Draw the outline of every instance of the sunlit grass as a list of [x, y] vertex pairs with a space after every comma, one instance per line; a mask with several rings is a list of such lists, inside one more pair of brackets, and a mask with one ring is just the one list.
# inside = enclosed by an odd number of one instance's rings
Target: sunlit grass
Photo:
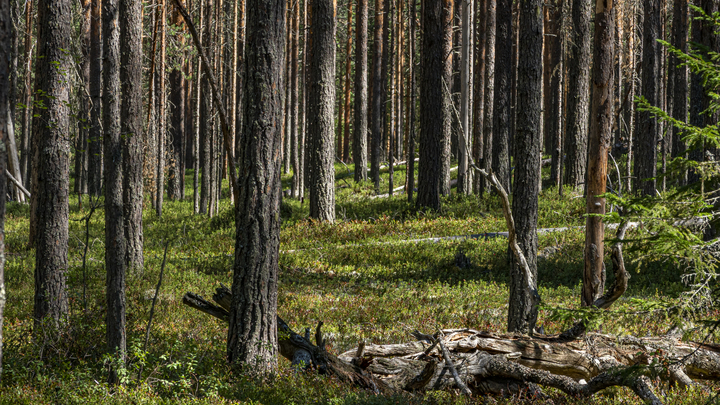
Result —
[[[8, 301], [5, 312], [5, 342], [0, 403], [227, 403], [300, 404], [309, 403], [356, 404], [465, 403], [456, 393], [434, 393], [413, 397], [383, 397], [349, 387], [322, 376], [293, 374], [282, 358], [278, 376], [261, 382], [232, 371], [225, 362], [227, 325], [181, 304], [182, 295], [189, 290], [209, 297], [219, 284], [231, 284], [234, 247], [234, 208], [223, 198], [218, 215], [212, 218], [193, 214], [191, 172], [187, 177], [185, 202], [166, 201], [162, 218], [157, 218], [146, 197], [144, 215], [145, 271], [128, 275], [127, 291], [129, 364], [126, 387], [111, 390], [105, 383], [104, 211], [95, 211], [86, 230], [84, 219], [91, 209], [86, 196], [81, 209], [76, 195], [71, 197], [71, 210], [68, 285], [71, 307], [68, 332], [60, 342], [31, 340], [32, 325], [34, 250], [27, 250], [28, 208], [11, 202], [8, 206], [6, 228]], [[505, 331], [508, 291], [507, 240], [501, 237], [428, 242], [417, 239], [475, 235], [507, 230], [497, 197], [447, 197], [440, 213], [417, 210], [402, 192], [391, 198], [372, 199], [373, 183], [356, 184], [352, 179], [353, 165], [337, 164], [336, 224], [328, 224], [307, 220], [308, 204], [289, 198], [283, 199], [278, 311], [298, 332], [323, 320], [330, 350], [337, 353], [353, 348], [359, 342], [394, 343], [412, 340], [409, 331], [433, 332], [439, 328], [468, 327], [496, 332]], [[539, 227], [571, 229], [539, 235], [538, 277], [543, 308], [538, 318], [546, 333], [559, 333], [570, 323], [549, 320], [553, 308], [579, 308], [584, 233], [580, 228], [585, 200], [566, 190], [564, 198], [550, 188], [541, 195]], [[657, 262], [640, 269], [628, 264], [631, 277], [628, 293], [613, 307], [617, 312], [603, 323], [602, 332], [612, 334], [654, 335], [666, 332], [672, 321], [661, 312], [644, 312], [637, 302], [672, 303], [684, 289], [678, 270]], [[547, 390], [555, 404], [597, 404], [640, 403], [629, 391], [619, 388], [584, 402]], [[168, 258], [147, 352], [142, 351], [149, 310], [166, 243]], [[704, 397], [698, 392], [667, 391], [666, 403], [692, 403]], [[403, 166], [395, 171], [395, 187], [404, 184], [405, 172]], [[90, 242], [84, 272], [81, 264], [87, 230]], [[534, 399], [495, 399], [501, 403], [536, 403]], [[36, 361], [41, 350], [49, 357], [46, 365]], [[383, 190], [388, 186], [388, 170], [382, 170]], [[290, 188], [291, 175], [283, 175], [283, 188]], [[83, 300], [83, 279], [87, 292]]]

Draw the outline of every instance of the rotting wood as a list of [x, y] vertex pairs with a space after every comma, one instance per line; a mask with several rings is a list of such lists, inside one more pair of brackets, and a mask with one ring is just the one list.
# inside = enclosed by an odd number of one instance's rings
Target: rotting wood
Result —
[[[437, 337], [443, 345], [433, 345], [431, 339], [418, 332], [412, 334], [417, 340], [400, 344], [374, 345], [364, 343], [337, 356], [310, 342], [309, 336], [303, 337], [293, 331], [288, 324], [278, 317], [279, 345], [281, 355], [294, 363], [298, 357], [304, 356], [306, 368], [336, 376], [339, 380], [381, 393], [390, 393], [459, 388], [442, 355], [442, 346], [446, 348], [451, 362], [457, 367], [457, 373], [474, 394], [528, 391], [543, 395], [535, 385], [557, 388], [572, 396], [589, 397], [603, 389], [613, 386], [627, 386], [648, 403], [661, 404], [647, 375], [657, 374], [666, 379], [688, 385], [699, 379], [720, 380], [720, 347], [693, 342], [683, 342], [673, 337], [653, 337], [639, 338], [631, 336], [617, 337], [595, 333], [587, 334], [583, 340], [564, 341], [558, 336], [526, 336], [497, 334], [471, 329], [444, 329]], [[183, 299], [185, 304], [226, 321], [230, 301], [230, 290], [222, 285], [213, 296], [217, 306], [192, 293], [187, 293]], [[663, 373], [655, 365], [669, 362], [673, 369]], [[323, 342], [319, 326], [316, 330], [316, 340]]]

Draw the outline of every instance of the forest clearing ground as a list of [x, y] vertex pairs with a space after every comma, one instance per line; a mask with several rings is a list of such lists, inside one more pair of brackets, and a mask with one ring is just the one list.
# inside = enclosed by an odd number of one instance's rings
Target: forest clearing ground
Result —
[[[150, 403], [183, 402], [218, 404], [235, 402], [274, 404], [314, 402], [340, 404], [431, 403], [463, 403], [467, 400], [456, 393], [432, 392], [419, 397], [379, 397], [320, 376], [291, 374], [289, 363], [281, 359], [281, 373], [270, 383], [234, 374], [225, 363], [227, 326], [179, 303], [187, 290], [209, 295], [221, 283], [230, 285], [234, 245], [233, 209], [223, 198], [219, 215], [211, 219], [192, 214], [192, 200], [166, 203], [161, 221], [148, 206], [144, 215], [146, 271], [128, 276], [128, 385], [113, 393], [104, 383], [107, 370], [97, 361], [104, 356], [104, 273], [103, 214], [96, 213], [90, 224], [91, 241], [86, 272], [87, 302], [83, 303], [81, 258], [85, 222], [77, 221], [87, 213], [87, 196], [80, 211], [76, 195], [71, 201], [69, 292], [71, 303], [69, 339], [62, 342], [33, 342], [29, 339], [32, 323], [34, 252], [25, 249], [29, 209], [25, 206], [9, 204], [6, 223], [8, 303], [6, 309], [4, 364], [0, 403]], [[333, 225], [307, 221], [307, 204], [285, 199], [282, 209], [281, 250], [307, 249], [280, 255], [278, 312], [297, 332], [322, 320], [331, 353], [339, 354], [363, 341], [379, 344], [410, 342], [413, 329], [427, 334], [442, 328], [470, 328], [504, 333], [507, 308], [507, 240], [503, 238], [408, 244], [374, 244], [404, 239], [462, 235], [505, 230], [498, 199], [449, 196], [441, 213], [417, 212], [402, 193], [392, 198], [371, 200], [351, 197], [354, 193], [366, 193], [371, 183], [340, 190], [336, 199], [339, 220]], [[644, 336], [664, 334], [673, 322], [659, 307], [675, 302], [684, 288], [679, 270], [662, 263], [645, 263], [642, 269], [632, 264], [632, 254], [626, 254], [631, 279], [627, 293], [614, 305], [612, 315], [601, 323], [604, 334]], [[540, 236], [538, 276], [542, 306], [538, 321], [546, 334], [559, 333], [571, 325], [573, 320], [552, 318], [553, 308], [579, 308], [584, 233], [577, 228]], [[582, 224], [583, 198], [557, 197], [557, 190], [550, 189], [541, 194], [539, 227], [574, 227]], [[150, 303], [145, 293], [157, 283], [164, 244], [169, 239], [170, 248], [147, 354], [141, 351]], [[555, 403], [631, 404], [640, 403], [628, 389], [611, 389], [586, 401], [570, 399], [554, 391], [547, 391]], [[660, 385], [657, 391], [668, 404], [699, 403], [704, 395], [697, 391], [677, 392]], [[36, 360], [40, 349], [52, 354], [49, 368]], [[499, 403], [536, 403], [532, 400], [494, 398]], [[705, 333], [700, 329], [687, 338], [702, 340]], [[717, 318], [720, 311], [708, 308], [705, 316]], [[336, 172], [340, 178], [346, 169], [336, 164]], [[140, 380], [135, 379], [140, 366], [145, 370]], [[398, 170], [394, 175], [404, 179], [404, 171]], [[708, 339], [718, 343], [717, 334]]]

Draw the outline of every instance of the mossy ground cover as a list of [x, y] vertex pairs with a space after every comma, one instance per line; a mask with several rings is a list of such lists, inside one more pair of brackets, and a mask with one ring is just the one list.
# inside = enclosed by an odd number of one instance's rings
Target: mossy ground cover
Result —
[[[414, 397], [385, 397], [348, 387], [326, 377], [292, 372], [283, 358], [277, 375], [261, 381], [231, 369], [225, 362], [226, 325], [181, 304], [182, 295], [189, 290], [209, 296], [219, 283], [231, 284], [235, 232], [233, 208], [222, 199], [217, 217], [194, 215], [191, 197], [181, 202], [166, 201], [161, 219], [157, 218], [146, 197], [144, 218], [145, 270], [127, 276], [127, 330], [129, 358], [125, 385], [114, 389], [106, 385], [108, 359], [104, 350], [104, 211], [95, 211], [86, 229], [84, 219], [91, 209], [86, 195], [81, 205], [75, 195], [71, 200], [69, 267], [67, 274], [71, 311], [62, 339], [32, 338], [34, 251], [26, 249], [29, 207], [10, 202], [6, 222], [6, 279], [8, 301], [5, 312], [3, 374], [0, 403], [120, 403], [382, 404], [463, 403], [467, 401], [456, 393], [432, 392]], [[466, 327], [497, 332], [504, 332], [508, 294], [507, 239], [485, 238], [431, 242], [411, 240], [506, 231], [497, 197], [447, 197], [440, 212], [417, 211], [404, 194], [372, 200], [373, 186], [369, 183], [357, 184], [352, 181], [353, 166], [337, 165], [337, 222], [331, 225], [307, 220], [308, 204], [285, 198], [281, 208], [282, 224], [278, 313], [298, 331], [323, 321], [331, 352], [339, 353], [355, 346], [361, 340], [374, 343], [396, 343], [410, 341], [409, 331], [433, 332], [439, 328]], [[539, 239], [539, 280], [543, 306], [538, 320], [547, 334], [559, 332], [571, 325], [569, 320], [552, 316], [555, 308], [579, 308], [583, 243], [584, 199], [567, 189], [562, 198], [555, 189], [545, 189], [540, 200], [539, 228], [570, 227], [567, 231], [542, 234]], [[629, 256], [630, 285], [628, 291], [599, 326], [604, 334], [662, 335], [671, 325], [670, 317], [651, 308], [675, 302], [685, 287], [681, 281], [681, 270], [662, 263], [644, 262], [642, 269], [633, 265]], [[554, 403], [638, 404], [631, 392], [616, 388], [584, 402], [547, 390]], [[147, 350], [143, 350], [145, 330], [166, 243], [168, 257]], [[669, 404], [704, 403], [704, 395], [693, 390], [680, 393], [659, 385], [658, 389]], [[536, 399], [521, 397], [476, 398], [476, 402], [537, 403]], [[395, 187], [404, 183], [403, 165], [395, 171]], [[82, 265], [87, 230], [90, 236], [85, 269]], [[192, 177], [188, 175], [186, 195], [191, 196]], [[388, 170], [384, 169], [382, 187], [387, 190]], [[706, 315], [718, 317], [717, 309], [707, 309]], [[289, 189], [290, 177], [285, 174], [282, 184]], [[46, 363], [36, 360], [42, 352]]]

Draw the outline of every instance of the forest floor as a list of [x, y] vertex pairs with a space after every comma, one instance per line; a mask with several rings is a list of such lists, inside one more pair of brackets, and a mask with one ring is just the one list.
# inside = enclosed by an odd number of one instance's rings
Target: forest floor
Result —
[[[68, 283], [71, 309], [68, 330], [60, 341], [32, 339], [34, 251], [26, 249], [30, 207], [9, 202], [6, 220], [6, 285], [8, 298], [5, 314], [2, 381], [0, 403], [19, 404], [153, 403], [352, 404], [452, 404], [469, 402], [457, 392], [431, 392], [416, 396], [378, 396], [312, 373], [293, 373], [287, 361], [281, 358], [279, 375], [260, 381], [232, 371], [226, 362], [226, 324], [181, 304], [182, 296], [189, 291], [209, 296], [220, 283], [231, 285], [235, 233], [233, 210], [227, 199], [222, 199], [217, 217], [193, 215], [192, 176], [188, 173], [185, 202], [166, 201], [162, 218], [157, 218], [147, 197], [144, 215], [145, 271], [127, 276], [127, 333], [129, 360], [123, 386], [114, 389], [106, 384], [108, 362], [114, 361], [105, 355], [105, 331], [104, 212], [96, 209], [86, 230], [84, 219], [91, 209], [86, 195], [80, 208], [77, 196], [71, 197], [70, 241]], [[307, 221], [308, 205], [285, 198], [281, 208], [282, 217], [278, 312], [297, 332], [322, 322], [330, 351], [337, 354], [356, 346], [361, 341], [378, 344], [409, 342], [413, 329], [429, 334], [441, 328], [471, 328], [496, 332], [505, 332], [508, 292], [507, 238], [497, 238], [411, 242], [407, 240], [507, 231], [497, 197], [447, 197], [440, 212], [418, 212], [404, 193], [388, 198], [372, 199], [372, 184], [354, 184], [348, 167], [337, 165], [336, 224]], [[565, 231], [539, 235], [538, 281], [542, 304], [538, 322], [546, 334], [558, 333], [571, 326], [572, 320], [554, 310], [579, 308], [584, 232], [578, 227], [584, 225], [584, 198], [566, 189], [563, 198], [551, 187], [540, 195], [539, 228], [570, 227]], [[664, 334], [674, 322], [663, 308], [674, 303], [685, 289], [679, 268], [645, 259], [640, 267], [634, 259], [642, 255], [627, 247], [626, 259], [631, 278], [627, 291], [600, 325], [603, 334], [644, 336]], [[578, 400], [552, 390], [546, 390], [554, 404], [640, 404], [628, 388], [609, 389], [588, 400]], [[677, 391], [659, 383], [655, 390], [667, 404], [709, 403], [702, 391]], [[166, 243], [169, 251], [147, 350], [143, 350], [145, 331]], [[515, 396], [472, 399], [478, 403], [523, 404], [537, 403], [536, 399]], [[684, 338], [720, 342], [720, 338], [699, 328]], [[395, 186], [404, 184], [404, 166], [395, 171]], [[707, 308], [701, 317], [718, 319], [720, 309]], [[82, 264], [87, 230], [89, 238], [85, 269]], [[388, 169], [384, 169], [382, 186], [387, 189]], [[290, 175], [283, 175], [284, 188], [289, 188]], [[45, 364], [37, 360], [41, 351], [48, 360]]]

